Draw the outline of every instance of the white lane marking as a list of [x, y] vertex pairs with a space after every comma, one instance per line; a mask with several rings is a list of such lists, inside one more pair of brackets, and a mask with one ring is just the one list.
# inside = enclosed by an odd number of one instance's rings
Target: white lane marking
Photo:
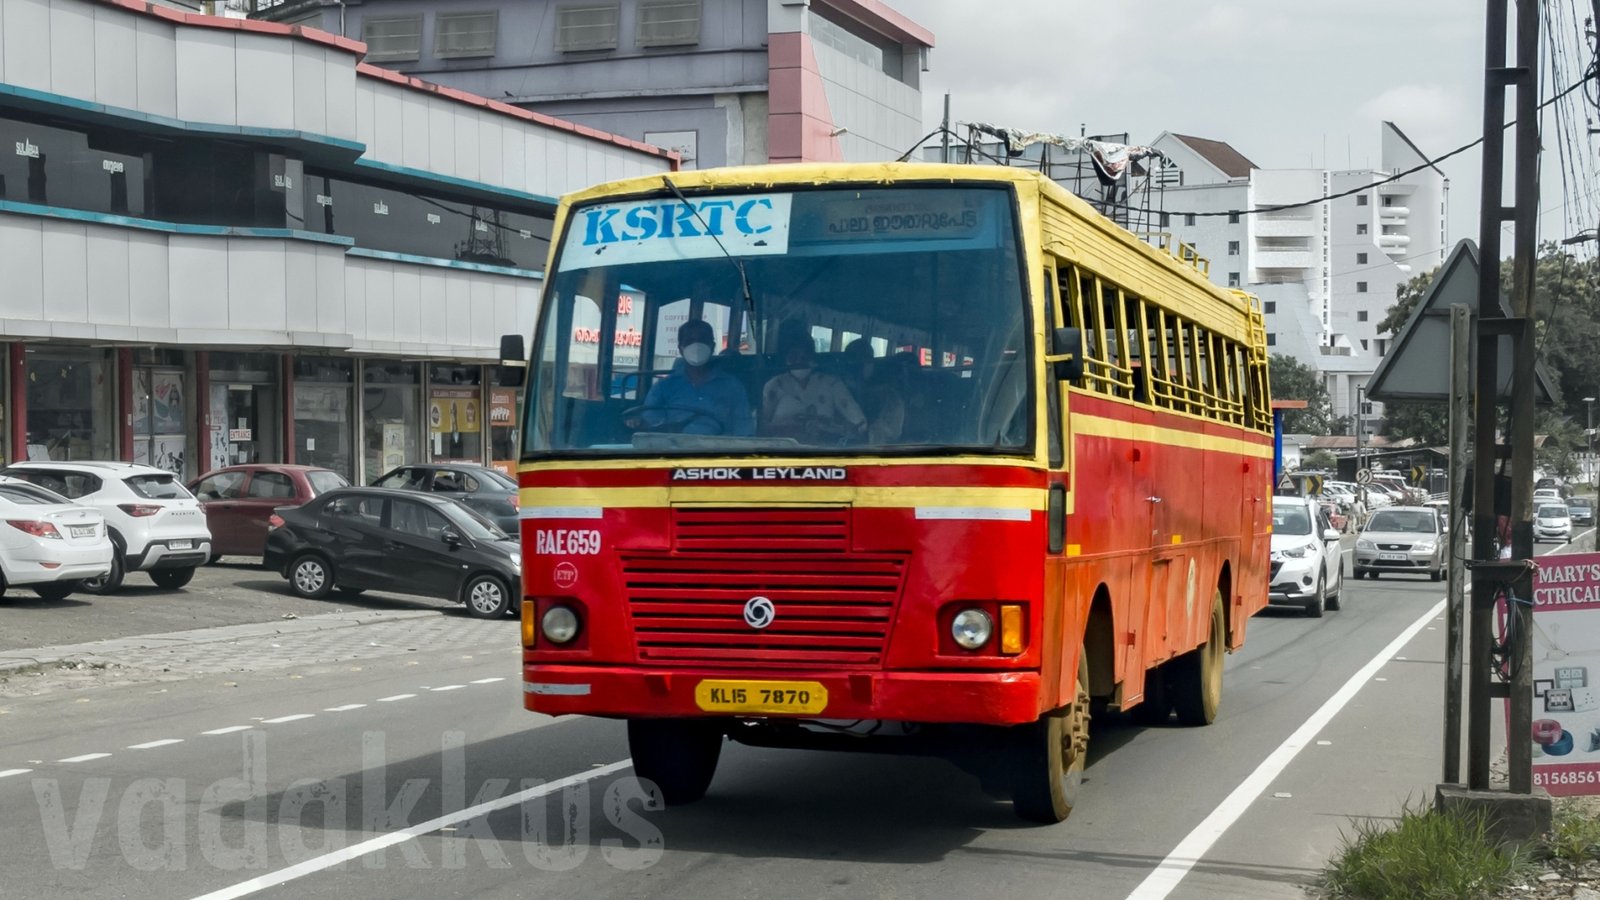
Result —
[[161, 739], [126, 747], [130, 750], [141, 750], [150, 749], [182, 743], [182, 739]]
[[351, 711], [357, 709], [365, 708], [368, 704], [360, 703], [352, 703], [325, 709], [324, 712], [340, 712]]
[[407, 693], [409, 694], [403, 694], [395, 695], [383, 698], [379, 698], [376, 702], [394, 702], [402, 700], [409, 699], [416, 697], [417, 695]]
[[1198, 825], [1174, 849], [1128, 896], [1128, 900], [1164, 900], [1225, 832], [1271, 784], [1295, 757], [1355, 696], [1368, 680], [1424, 628], [1425, 623], [1442, 612], [1446, 601], [1441, 600], [1411, 624], [1356, 673], [1281, 744]]
[[58, 763], [76, 763], [102, 759], [112, 755], [109, 753], [102, 752], [98, 753], [91, 753], [57, 760]]
[[488, 678], [485, 678], [472, 681], [471, 684], [487, 684], [499, 682], [506, 680], [502, 677], [492, 677]]
[[503, 809], [519, 805], [529, 800], [555, 793], [576, 784], [596, 779], [627, 768], [631, 765], [631, 760], [625, 759], [446, 815], [375, 838], [200, 896], [195, 900], [231, 900], [261, 891], [350, 861], [424, 835]]
[[314, 714], [292, 714], [274, 718], [261, 720], [261, 724], [278, 724], [302, 720], [314, 717]]
[[429, 688], [428, 690], [435, 692], [445, 692], [463, 689], [466, 685], [458, 684]]
[[254, 726], [248, 725], [241, 725], [237, 726], [231, 726], [202, 732], [203, 735], [223, 735], [250, 730]]
[[33, 769], [23, 768], [19, 768], [15, 769], [0, 770], [0, 778], [29, 773]]

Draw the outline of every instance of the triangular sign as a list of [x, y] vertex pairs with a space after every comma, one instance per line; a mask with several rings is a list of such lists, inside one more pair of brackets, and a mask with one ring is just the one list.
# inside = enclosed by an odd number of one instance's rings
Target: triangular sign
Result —
[[1277, 489], [1278, 493], [1291, 494], [1295, 493], [1295, 486], [1293, 481], [1286, 472], [1280, 479], [1277, 485]]

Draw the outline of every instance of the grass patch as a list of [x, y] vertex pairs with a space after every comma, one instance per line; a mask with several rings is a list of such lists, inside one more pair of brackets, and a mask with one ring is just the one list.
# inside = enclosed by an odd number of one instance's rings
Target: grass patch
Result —
[[1461, 900], [1490, 897], [1508, 885], [1528, 865], [1521, 853], [1497, 848], [1489, 835], [1482, 815], [1440, 812], [1428, 807], [1406, 805], [1397, 822], [1373, 820], [1359, 821], [1343, 836], [1341, 846], [1323, 874], [1321, 884], [1323, 896], [1356, 900]]
[[1563, 861], [1575, 863], [1590, 859], [1600, 858], [1600, 820], [1588, 817], [1575, 810], [1568, 809], [1557, 813], [1548, 842], [1548, 848], [1552, 856]]

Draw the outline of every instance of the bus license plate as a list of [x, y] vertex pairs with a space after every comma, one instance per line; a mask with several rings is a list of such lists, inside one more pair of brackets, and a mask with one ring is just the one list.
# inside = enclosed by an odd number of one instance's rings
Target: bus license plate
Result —
[[806, 681], [766, 681], [704, 680], [697, 685], [695, 693], [697, 706], [706, 712], [743, 713], [818, 714], [826, 708], [828, 696], [826, 688], [821, 683]]

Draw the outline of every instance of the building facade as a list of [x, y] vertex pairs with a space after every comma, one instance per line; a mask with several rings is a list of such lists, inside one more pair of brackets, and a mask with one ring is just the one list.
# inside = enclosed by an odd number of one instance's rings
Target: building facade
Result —
[[130, 0], [0, 0], [0, 268], [7, 280], [1, 293], [0, 450], [6, 459], [120, 459], [154, 463], [188, 478], [229, 462], [278, 461], [326, 465], [359, 482], [407, 461], [450, 460], [492, 463], [509, 459], [518, 422], [516, 393], [496, 383], [500, 334], [529, 334], [537, 313], [556, 195], [605, 179], [672, 170], [676, 158], [654, 147], [424, 82], [364, 62], [361, 43], [307, 28], [212, 17]]
[[897, 158], [922, 137], [920, 77], [934, 41], [931, 32], [877, 0], [362, 0], [244, 0], [255, 18], [309, 25], [365, 41], [369, 60], [416, 76], [680, 152], [686, 168], [791, 161], [871, 161]]
[[[1358, 415], [1358, 390], [1376, 369], [1393, 336], [1376, 330], [1395, 300], [1397, 286], [1442, 264], [1447, 251], [1448, 180], [1393, 122], [1382, 123], [1380, 168], [1351, 170], [1261, 168], [1224, 142], [1165, 132], [1151, 144], [1166, 153], [1178, 170], [1163, 186], [1164, 229], [1210, 258], [1212, 281], [1252, 291], [1263, 300], [1272, 351], [1287, 354], [1319, 369], [1328, 387], [1334, 416], [1364, 421], [1370, 431], [1382, 414], [1381, 404], [1366, 403]], [[1352, 192], [1329, 202], [1304, 204], [1309, 199]], [[1289, 206], [1245, 216], [1241, 210]]]

